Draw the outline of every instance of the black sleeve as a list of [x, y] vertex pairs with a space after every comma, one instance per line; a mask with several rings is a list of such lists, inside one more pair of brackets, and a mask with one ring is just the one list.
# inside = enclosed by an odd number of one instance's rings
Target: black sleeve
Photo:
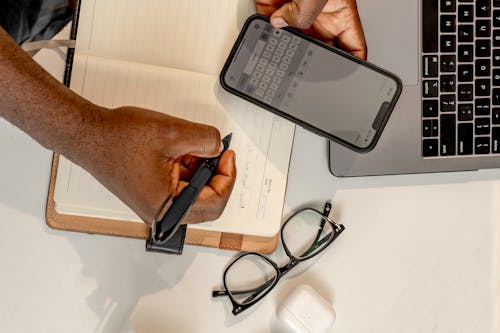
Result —
[[19, 45], [28, 41], [50, 39], [66, 25], [72, 19], [72, 12], [69, 0], [2, 0], [0, 3], [0, 24]]

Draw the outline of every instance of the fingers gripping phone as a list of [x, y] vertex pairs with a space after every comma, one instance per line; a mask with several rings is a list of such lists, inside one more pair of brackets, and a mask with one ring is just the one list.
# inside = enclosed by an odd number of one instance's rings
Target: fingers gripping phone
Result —
[[253, 15], [246, 22], [223, 68], [220, 78], [222, 86], [228, 91], [248, 100], [290, 120], [301, 126], [318, 134], [360, 152], [366, 152], [373, 149], [402, 90], [401, 80], [395, 75], [342, 51], [311, 38], [291, 28], [279, 29], [272, 27], [267, 17], [260, 15]]

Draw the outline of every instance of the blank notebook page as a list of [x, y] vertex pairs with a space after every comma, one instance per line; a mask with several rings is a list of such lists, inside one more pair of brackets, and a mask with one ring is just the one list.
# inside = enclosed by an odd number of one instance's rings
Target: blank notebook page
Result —
[[[148, 64], [135, 58], [132, 49], [119, 53], [115, 50], [104, 51], [99, 48], [81, 49], [77, 47], [73, 65], [71, 88], [79, 94], [98, 104], [112, 108], [124, 105], [141, 106], [182, 118], [215, 126], [220, 130], [222, 135], [232, 132], [233, 136], [230, 148], [236, 151], [238, 176], [231, 197], [221, 218], [217, 221], [189, 226], [193, 228], [262, 236], [273, 236], [279, 229], [294, 131], [294, 125], [252, 104], [233, 96], [222, 90], [218, 82], [218, 76], [210, 72], [221, 66], [217, 61], [207, 61], [205, 56], [194, 57], [183, 65], [183, 54], [176, 54], [172, 66], [156, 61], [152, 58], [146, 60], [157, 64]], [[56, 209], [59, 213], [135, 221], [141, 221], [133, 212], [85, 171], [62, 157], [58, 167], [54, 198]], [[92, 14], [88, 12], [95, 6], [95, 10], [105, 7], [106, 1], [95, 3], [84, 0], [78, 38], [78, 45], [82, 44], [80, 36], [86, 36], [88, 20], [99, 15], [104, 15], [104, 11]], [[223, 38], [229, 41], [215, 45], [222, 48], [233, 43], [238, 32], [236, 26], [237, 17], [230, 16], [229, 21], [235, 24], [234, 33]], [[180, 7], [173, 12], [185, 11], [185, 3], [195, 3], [199, 1], [165, 1], [171, 5], [176, 4]], [[91, 38], [90, 45], [98, 45], [104, 36], [96, 24], [92, 29], [99, 41], [94, 43]], [[210, 28], [202, 29], [196, 35], [201, 39], [208, 38], [203, 32], [211, 33]], [[111, 26], [121, 26], [116, 19], [107, 20]], [[196, 73], [189, 65], [198, 64], [202, 70]], [[169, 44], [164, 54], [178, 50]], [[135, 8], [140, 1], [129, 1], [125, 3]], [[164, 1], [147, 1], [148, 7]], [[237, 4], [237, 1], [213, 1], [219, 3]], [[202, 52], [203, 48], [194, 49], [186, 48], [190, 52]], [[214, 51], [209, 47], [209, 56]], [[189, 22], [178, 23], [187, 26]], [[109, 55], [120, 59], [110, 59]], [[191, 15], [190, 20], [197, 21]], [[105, 53], [103, 57], [97, 53]], [[232, 7], [226, 6], [226, 11]]]
[[247, 17], [255, 12], [255, 0], [127, 0], [123, 1], [109, 0], [86, 0], [81, 2], [80, 17], [77, 41], [77, 49], [80, 53], [187, 70], [218, 75], [226, 58]]

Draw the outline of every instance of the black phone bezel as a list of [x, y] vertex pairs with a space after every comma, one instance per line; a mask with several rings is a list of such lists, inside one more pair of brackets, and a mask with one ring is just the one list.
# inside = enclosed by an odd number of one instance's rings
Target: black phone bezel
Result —
[[340, 49], [331, 46], [313, 38], [292, 27], [285, 27], [283, 29], [308, 41], [337, 54], [380, 73], [395, 81], [397, 88], [389, 107], [385, 114], [380, 126], [368, 147], [359, 147], [332, 134], [324, 131], [302, 120], [292, 116], [247, 95], [229, 86], [224, 80], [225, 75], [236, 54], [237, 53], [247, 29], [254, 20], [258, 19], [269, 22], [269, 17], [258, 14], [254, 14], [247, 19], [223, 67], [219, 78], [221, 86], [227, 91], [280, 116], [316, 134], [338, 143], [360, 153], [365, 153], [371, 151], [376, 145], [401, 94], [403, 85], [399, 77], [392, 73], [366, 61], [360, 59]]

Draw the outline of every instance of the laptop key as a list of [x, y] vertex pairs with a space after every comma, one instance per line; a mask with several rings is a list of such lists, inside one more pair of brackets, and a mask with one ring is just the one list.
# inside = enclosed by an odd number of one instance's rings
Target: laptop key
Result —
[[422, 153], [424, 157], [431, 157], [438, 156], [438, 148], [439, 144], [438, 143], [438, 139], [424, 139], [423, 142], [422, 149]]
[[485, 117], [479, 117], [475, 118], [475, 134], [478, 135], [485, 135], [490, 134], [490, 119]]
[[492, 153], [498, 154], [499, 152], [500, 154], [500, 127], [493, 127], [492, 130]]
[[438, 127], [439, 127], [438, 120], [436, 119], [431, 119], [429, 120], [425, 120], [423, 121], [422, 132], [422, 136], [425, 137], [434, 137], [438, 136], [439, 132]]
[[458, 123], [458, 145], [457, 149], [459, 155], [469, 155], [473, 153], [473, 123]]
[[459, 45], [458, 48], [458, 61], [461, 62], [472, 62], [473, 60], [474, 51], [473, 47], [474, 48], [473, 44], [466, 44], [464, 45]]
[[473, 120], [473, 105], [471, 104], [459, 104], [458, 107], [458, 120], [461, 121], [468, 121]]
[[491, 13], [491, 0], [477, 0], [476, 3], [476, 16], [479, 17], [490, 17]]
[[452, 33], [456, 31], [456, 16], [454, 15], [441, 15], [440, 22], [440, 31], [444, 33]]
[[433, 137], [437, 137], [439, 134], [439, 123], [438, 119], [431, 119], [431, 136]]
[[474, 20], [473, 9], [473, 5], [459, 5], [458, 8], [458, 21], [461, 22], [473, 22]]
[[500, 45], [500, 31], [499, 29], [495, 29], [493, 32], [493, 46], [495, 47], [499, 47]]
[[438, 56], [436, 55], [427, 55], [423, 56], [423, 75], [425, 78], [436, 77], [438, 76]]
[[456, 51], [456, 39], [455, 35], [441, 35], [440, 40], [440, 51], [444, 53], [455, 53]]
[[422, 51], [425, 53], [433, 53], [438, 51], [438, 14], [439, 10], [438, 6], [438, 2], [434, 0], [423, 0], [422, 3], [423, 30], [422, 31]]
[[475, 45], [476, 48], [475, 53], [477, 57], [490, 57], [491, 55], [491, 45], [490, 40], [486, 39], [477, 39]]
[[490, 76], [491, 74], [491, 72], [490, 59], [477, 59], [475, 63], [475, 75], [478, 76]]
[[436, 80], [424, 80], [423, 83], [423, 96], [424, 98], [429, 97], [437, 97], [438, 95], [438, 81]]
[[455, 75], [442, 75], [440, 78], [440, 91], [443, 92], [454, 92], [456, 89], [456, 79]]
[[492, 84], [493, 82], [493, 86], [500, 86], [500, 69], [494, 69], [492, 73], [493, 75], [493, 79]]
[[456, 0], [443, 0], [439, 2], [441, 2], [441, 7], [440, 5], [441, 12], [449, 12], [454, 13], [456, 10]]
[[459, 84], [458, 87], [458, 100], [461, 101], [472, 101], [473, 99], [473, 84]]
[[423, 117], [437, 117], [439, 112], [438, 107], [438, 102], [437, 98], [432, 100], [423, 100], [422, 106], [423, 108], [422, 113]]
[[422, 132], [422, 136], [425, 137], [431, 137], [432, 135], [432, 121], [430, 120], [425, 120], [423, 121]]
[[455, 155], [456, 149], [456, 144], [455, 140], [456, 134], [456, 120], [454, 114], [444, 114], [440, 116], [440, 156], [446, 156]]
[[476, 36], [485, 38], [491, 36], [491, 20], [476, 20]]
[[461, 43], [469, 43], [473, 42], [473, 37], [474, 26], [471, 24], [460, 24], [458, 27], [458, 42]]
[[461, 82], [469, 82], [473, 80], [473, 66], [472, 64], [470, 64], [465, 65], [458, 65], [458, 81]]
[[500, 66], [500, 49], [494, 49], [493, 52], [493, 66]]
[[456, 108], [456, 103], [455, 94], [442, 94], [440, 97], [440, 108], [441, 112], [455, 112]]
[[493, 89], [492, 90], [492, 105], [500, 105], [500, 88], [495, 88]]
[[475, 114], [479, 116], [482, 115], [489, 115], [490, 113], [490, 99], [488, 98], [476, 98], [475, 103]]
[[[456, 72], [456, 55], [442, 55], [440, 58], [440, 68], [441, 72]], [[425, 69], [424, 71], [424, 76], [425, 74]]]
[[493, 13], [493, 26], [496, 27], [500, 27], [500, 10], [494, 10]]
[[500, 108], [493, 108], [492, 111], [492, 124], [496, 125], [500, 125]]
[[488, 137], [476, 137], [475, 140], [475, 153], [478, 154], [489, 154], [490, 152], [490, 138]]
[[490, 94], [491, 85], [490, 83], [490, 79], [477, 79], [475, 82], [475, 92], [476, 96], [489, 96]]

